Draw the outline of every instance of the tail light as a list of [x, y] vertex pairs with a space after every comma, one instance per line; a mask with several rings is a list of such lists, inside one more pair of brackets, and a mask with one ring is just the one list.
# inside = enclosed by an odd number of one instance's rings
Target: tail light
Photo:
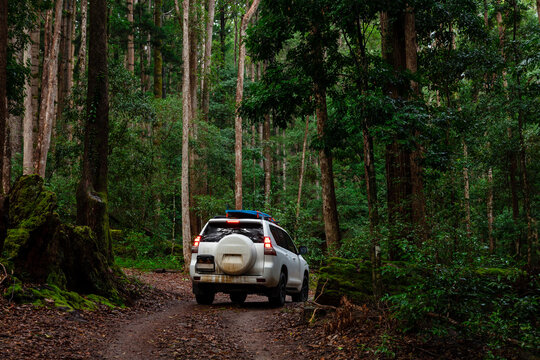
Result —
[[198, 253], [198, 249], [201, 238], [201, 235], [198, 235], [194, 240], [192, 247], [192, 253]]
[[277, 255], [275, 250], [272, 245], [270, 237], [264, 237], [264, 255], [272, 255], [276, 256]]

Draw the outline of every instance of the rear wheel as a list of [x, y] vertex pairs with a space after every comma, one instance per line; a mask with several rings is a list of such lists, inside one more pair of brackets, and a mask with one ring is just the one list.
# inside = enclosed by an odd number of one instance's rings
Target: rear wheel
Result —
[[230, 295], [230, 299], [233, 303], [238, 304], [243, 304], [245, 301], [247, 297], [247, 293], [231, 293]]
[[197, 303], [201, 305], [210, 305], [212, 304], [214, 300], [215, 294], [214, 292], [199, 292], [201, 293], [195, 295]]
[[301, 290], [299, 294], [293, 294], [292, 297], [293, 302], [304, 302], [308, 300], [309, 290], [309, 279], [307, 273], [304, 277]]
[[281, 273], [279, 282], [277, 286], [271, 295], [269, 295], [269, 300], [270, 304], [274, 306], [279, 307], [283, 306], [285, 304], [286, 292], [286, 277], [284, 273]]

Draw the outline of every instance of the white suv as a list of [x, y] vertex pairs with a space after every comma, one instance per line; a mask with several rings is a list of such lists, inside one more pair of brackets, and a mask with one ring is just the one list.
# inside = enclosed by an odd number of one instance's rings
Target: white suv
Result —
[[308, 249], [302, 245], [298, 250], [285, 230], [278, 225], [271, 216], [257, 211], [243, 210], [227, 210], [227, 217], [215, 217], [206, 224], [200, 235], [195, 238], [192, 248], [192, 259], [190, 265], [190, 275], [197, 304], [212, 304], [216, 292], [228, 293], [232, 302], [243, 303], [249, 293], [261, 294], [269, 297], [270, 303], [276, 306], [283, 306], [287, 294], [292, 295], [292, 301], [307, 301], [309, 286], [309, 266], [302, 256]]

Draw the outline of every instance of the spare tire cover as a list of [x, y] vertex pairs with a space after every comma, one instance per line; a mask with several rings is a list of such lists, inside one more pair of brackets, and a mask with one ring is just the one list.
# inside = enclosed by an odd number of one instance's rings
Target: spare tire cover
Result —
[[234, 275], [240, 275], [246, 272], [254, 265], [256, 258], [256, 252], [253, 242], [246, 236], [238, 234], [232, 234], [224, 237], [218, 243], [216, 251], [216, 262], [219, 267], [225, 274]]

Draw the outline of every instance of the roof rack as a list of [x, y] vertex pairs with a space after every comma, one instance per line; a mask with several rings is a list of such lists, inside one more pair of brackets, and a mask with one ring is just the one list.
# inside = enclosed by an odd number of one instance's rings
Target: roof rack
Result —
[[226, 210], [226, 217], [229, 218], [242, 218], [259, 219], [266, 220], [270, 221], [274, 223], [278, 223], [269, 214], [263, 213], [259, 211], [251, 210]]

